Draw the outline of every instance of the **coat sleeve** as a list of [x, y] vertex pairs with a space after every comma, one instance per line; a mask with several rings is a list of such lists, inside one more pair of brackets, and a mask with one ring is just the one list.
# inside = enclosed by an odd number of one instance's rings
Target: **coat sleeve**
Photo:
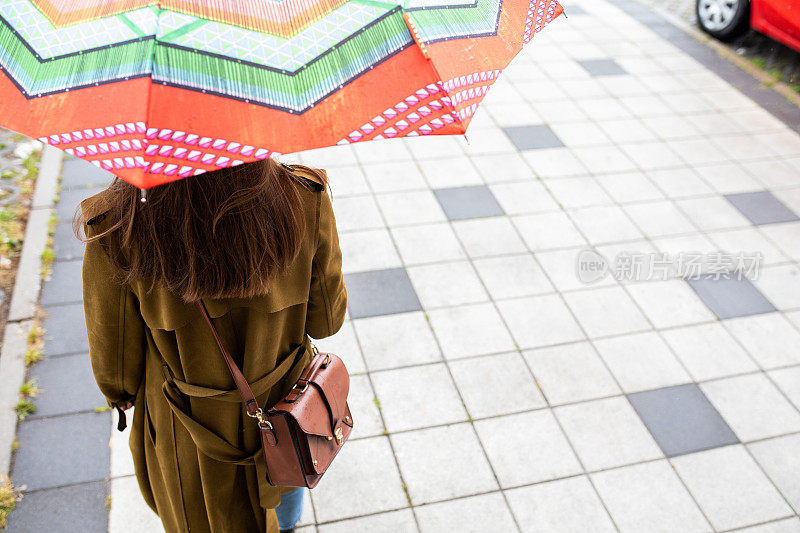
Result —
[[324, 190], [319, 195], [317, 233], [317, 245], [312, 267], [312, 276], [307, 310], [306, 333], [313, 338], [318, 339], [333, 335], [341, 328], [346, 314], [347, 296], [342, 273], [342, 259], [335, 219], [329, 195]]
[[[141, 383], [144, 370], [146, 343], [145, 324], [139, 311], [138, 299], [128, 286], [115, 282], [113, 276], [113, 266], [99, 241], [87, 242], [83, 262], [83, 300], [91, 363], [95, 380], [110, 406], [115, 407], [133, 400]], [[124, 417], [120, 411], [120, 426], [124, 427]]]

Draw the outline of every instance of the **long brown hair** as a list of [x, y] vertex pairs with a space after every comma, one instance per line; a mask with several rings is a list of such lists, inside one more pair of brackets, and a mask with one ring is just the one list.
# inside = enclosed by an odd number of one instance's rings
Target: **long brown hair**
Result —
[[[311, 187], [311, 183], [294, 175], [282, 164], [270, 159], [211, 172], [148, 189], [145, 203], [140, 202], [140, 189], [116, 178], [107, 191], [109, 209], [102, 214], [104, 231], [90, 237], [81, 237], [84, 218], [79, 208], [74, 219], [74, 229], [79, 238], [86, 242], [100, 240], [123, 284], [144, 280], [150, 283], [150, 291], [156, 283], [187, 301], [199, 298], [252, 297], [266, 292], [275, 275], [289, 266], [299, 251], [305, 230], [302, 200], [297, 185]], [[325, 183], [325, 173], [300, 165], [291, 165], [312, 173]]]

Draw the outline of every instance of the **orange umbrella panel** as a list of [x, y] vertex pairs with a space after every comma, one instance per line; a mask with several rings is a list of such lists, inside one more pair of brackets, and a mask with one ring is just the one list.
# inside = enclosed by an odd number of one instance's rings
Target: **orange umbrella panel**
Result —
[[498, 76], [530, 37], [563, 12], [556, 0], [410, 0], [400, 3], [371, 0], [196, 1], [9, 0], [0, 4], [0, 124], [82, 157], [138, 186], [147, 187], [212, 170], [285, 153], [345, 143], [415, 135], [464, 133], [480, 101]]

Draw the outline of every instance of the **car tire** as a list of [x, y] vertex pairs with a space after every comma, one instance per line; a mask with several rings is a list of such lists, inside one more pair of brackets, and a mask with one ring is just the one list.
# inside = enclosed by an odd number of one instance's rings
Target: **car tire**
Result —
[[730, 41], [743, 34], [749, 29], [750, 15], [750, 0], [696, 0], [696, 13], [699, 26], [706, 33], [722, 41]]

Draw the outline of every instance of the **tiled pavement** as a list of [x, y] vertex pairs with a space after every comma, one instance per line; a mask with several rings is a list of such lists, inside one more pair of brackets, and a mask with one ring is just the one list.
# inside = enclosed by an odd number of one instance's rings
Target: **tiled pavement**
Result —
[[[339, 334], [319, 346], [342, 355], [352, 372], [352, 406], [357, 423], [354, 437], [311, 498], [303, 519], [304, 531], [633, 531], [800, 531], [800, 136], [727, 83], [733, 75], [722, 65], [725, 81], [684, 51], [692, 46], [630, 2], [587, 0], [567, 5], [568, 19], [555, 22], [502, 76], [471, 126], [468, 143], [458, 138], [407, 139], [304, 153], [301, 161], [329, 169], [350, 298], [349, 318]], [[81, 250], [64, 221], [56, 230], [57, 264], [42, 296], [48, 317], [47, 360], [35, 368], [43, 390], [37, 416], [21, 424], [14, 478], [30, 490], [12, 516], [11, 531], [158, 531], [156, 523], [138, 495], [123, 434], [112, 432], [110, 414], [92, 412], [101, 402], [90, 381], [77, 280]], [[578, 258], [588, 246], [610, 259], [642, 254], [761, 254], [762, 266], [750, 281], [719, 278], [711, 272], [690, 281], [673, 276], [647, 280], [606, 275], [587, 285], [578, 276]], [[102, 180], [77, 162], [68, 162], [58, 217], [66, 222], [79, 199], [95, 191], [84, 187]], [[103, 507], [110, 489], [111, 512]]]

